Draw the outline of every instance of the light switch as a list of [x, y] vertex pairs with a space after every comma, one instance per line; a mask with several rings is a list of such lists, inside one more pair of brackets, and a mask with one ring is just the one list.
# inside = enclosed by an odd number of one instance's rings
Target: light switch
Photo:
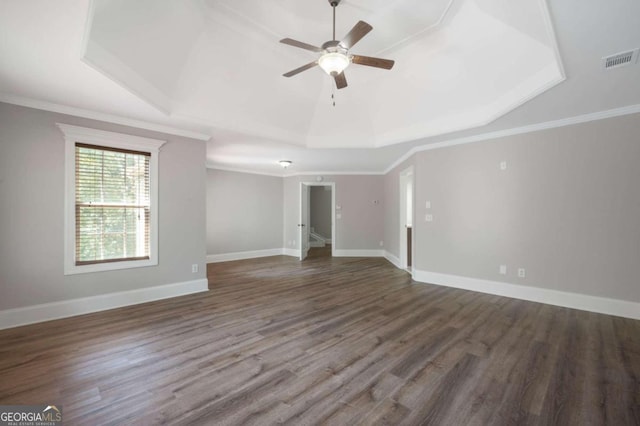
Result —
[[335, 209], [336, 207], [336, 210], [341, 210], [341, 205], [336, 205]]
[[433, 215], [429, 214], [425, 215], [425, 221], [428, 222], [432, 222], [433, 220]]
[[425, 206], [426, 209], [430, 209], [431, 207], [431, 203], [430, 201], [426, 201]]
[[506, 161], [502, 161], [500, 164], [500, 170], [506, 170], [507, 168], [507, 163]]
[[336, 219], [341, 219], [341, 217], [342, 217], [340, 213], [339, 213], [337, 214], [336, 215]]

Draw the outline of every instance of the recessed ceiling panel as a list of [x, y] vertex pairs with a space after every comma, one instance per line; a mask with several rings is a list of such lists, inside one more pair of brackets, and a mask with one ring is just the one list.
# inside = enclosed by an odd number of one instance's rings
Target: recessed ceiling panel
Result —
[[93, 13], [88, 28], [89, 38], [86, 42], [84, 57], [85, 61], [107, 73], [120, 83], [161, 109], [170, 109], [174, 89], [193, 46], [204, 28], [204, 20], [195, 4], [189, 1], [181, 2], [166, 0], [93, 0]]

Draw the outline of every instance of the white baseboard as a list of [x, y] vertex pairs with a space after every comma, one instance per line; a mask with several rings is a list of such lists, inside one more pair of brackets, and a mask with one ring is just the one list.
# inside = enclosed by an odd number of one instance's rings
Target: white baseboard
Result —
[[385, 259], [386, 259], [396, 267], [400, 269], [402, 269], [400, 263], [400, 259], [394, 255], [388, 252], [389, 251], [384, 251], [384, 255]]
[[[282, 248], [278, 249], [274, 249], [250, 251], [212, 255], [207, 255], [207, 263], [213, 263], [229, 261], [240, 260], [279, 255], [283, 255], [300, 258], [300, 249]], [[332, 255], [336, 257], [384, 257], [386, 251], [382, 250], [355, 250], [345, 249], [347, 250], [334, 249]]]
[[206, 278], [183, 282], [113, 293], [49, 303], [0, 311], [0, 329], [4, 329], [51, 320], [69, 317], [132, 305], [196, 293], [208, 291], [208, 282]]
[[468, 290], [525, 300], [587, 311], [623, 317], [635, 319], [640, 319], [640, 303], [574, 293], [555, 290], [544, 288], [519, 285], [474, 278], [416, 270], [414, 268], [413, 279], [418, 282], [434, 284]]
[[300, 258], [300, 249], [282, 248], [277, 248], [275, 249], [271, 249], [239, 252], [227, 253], [212, 255], [207, 255], [206, 260], [207, 263], [214, 263], [230, 261], [241, 260], [272, 256], [283, 255]]
[[288, 256], [299, 258], [300, 258], [300, 250], [296, 249], [284, 248], [282, 254]]
[[283, 255], [285, 249], [281, 248], [275, 248], [273, 249], [269, 249], [249, 251], [227, 253], [211, 255], [207, 255], [206, 259], [207, 263], [214, 263], [230, 261], [256, 258], [272, 256]]
[[384, 250], [380, 250], [346, 249], [333, 249], [333, 256], [338, 257], [384, 257]]

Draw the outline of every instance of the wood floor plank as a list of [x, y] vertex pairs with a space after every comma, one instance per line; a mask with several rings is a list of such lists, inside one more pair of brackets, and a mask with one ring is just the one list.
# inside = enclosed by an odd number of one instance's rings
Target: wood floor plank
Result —
[[382, 259], [325, 257], [328, 250], [313, 252], [306, 261], [280, 256], [207, 265], [210, 292], [0, 331], [0, 404], [62, 404], [66, 424], [227, 424], [231, 425], [312, 424], [412, 424], [640, 425], [640, 321], [631, 320], [444, 287], [412, 282], [410, 276]]

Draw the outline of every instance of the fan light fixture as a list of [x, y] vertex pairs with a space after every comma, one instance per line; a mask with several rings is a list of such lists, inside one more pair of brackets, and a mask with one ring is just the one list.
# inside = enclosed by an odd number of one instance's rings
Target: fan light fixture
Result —
[[349, 65], [351, 61], [349, 57], [345, 54], [341, 52], [328, 52], [321, 56], [318, 60], [318, 65], [329, 75], [333, 76], [341, 74]]
[[286, 160], [280, 160], [279, 163], [284, 169], [288, 168], [292, 163], [292, 161]]
[[334, 79], [336, 89], [342, 89], [348, 86], [344, 70], [352, 63], [376, 68], [389, 70], [393, 67], [395, 62], [391, 60], [365, 56], [350, 54], [351, 48], [373, 29], [371, 25], [363, 21], [359, 21], [342, 40], [336, 40], [336, 7], [340, 4], [341, 0], [328, 0], [333, 10], [333, 26], [332, 39], [324, 43], [320, 46], [316, 46], [288, 38], [280, 40], [281, 43], [313, 52], [320, 55], [316, 60], [283, 74], [284, 77], [291, 77], [314, 67], [319, 66], [329, 75]]

